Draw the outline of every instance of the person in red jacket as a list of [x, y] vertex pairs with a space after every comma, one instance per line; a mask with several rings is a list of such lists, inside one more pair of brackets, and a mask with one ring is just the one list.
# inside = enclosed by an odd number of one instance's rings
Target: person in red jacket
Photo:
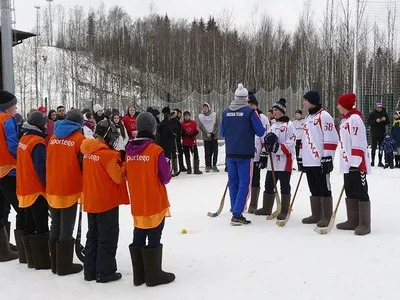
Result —
[[190, 160], [190, 152], [192, 152], [194, 156], [194, 174], [203, 174], [199, 169], [199, 158], [197, 144], [197, 136], [199, 133], [198, 125], [195, 121], [191, 120], [191, 115], [189, 111], [184, 111], [184, 120], [181, 124], [183, 129], [182, 133], [183, 147], [185, 157], [187, 166], [187, 174], [191, 174], [192, 172]]
[[129, 140], [134, 140], [137, 134], [136, 123], [135, 109], [133, 105], [130, 105], [128, 109], [128, 111], [124, 118], [123, 117], [122, 121], [128, 133]]

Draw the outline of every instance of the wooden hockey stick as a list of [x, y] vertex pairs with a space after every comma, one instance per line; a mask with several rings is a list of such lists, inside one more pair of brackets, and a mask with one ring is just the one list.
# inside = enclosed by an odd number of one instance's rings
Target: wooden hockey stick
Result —
[[334, 225], [336, 216], [342, 197], [344, 190], [344, 185], [343, 185], [334, 211], [331, 218], [329, 223], [327, 227], [321, 228], [317, 227], [313, 230], [316, 232], [320, 234], [328, 234], [332, 229]]
[[82, 215], [83, 205], [82, 203], [78, 205], [80, 206], [79, 210], [79, 215], [78, 222], [77, 235], [75, 241], [75, 252], [78, 258], [81, 262], [84, 262], [84, 258], [85, 256], [84, 252], [85, 248], [84, 247], [81, 243], [81, 237], [82, 219]]
[[304, 171], [302, 171], [300, 177], [298, 181], [294, 195], [288, 210], [288, 213], [285, 219], [286, 220], [277, 220], [276, 225], [281, 226], [279, 227], [284, 227], [287, 223], [290, 217], [291, 213], [297, 194], [302, 178]]
[[226, 185], [226, 187], [221, 200], [220, 203], [220, 205], [218, 211], [214, 213], [209, 212], [208, 211], [207, 216], [214, 218], [214, 217], [218, 217], [221, 213], [223, 209], [224, 205], [224, 203], [226, 195], [228, 189], [228, 185], [229, 181]]
[[274, 219], [280, 214], [281, 210], [281, 201], [278, 190], [277, 189], [277, 184], [275, 171], [272, 156], [271, 152], [269, 157], [271, 164], [271, 168], [272, 176], [274, 184], [274, 188], [276, 199], [277, 207], [275, 211], [270, 215], [265, 218], [268, 220], [272, 220]]

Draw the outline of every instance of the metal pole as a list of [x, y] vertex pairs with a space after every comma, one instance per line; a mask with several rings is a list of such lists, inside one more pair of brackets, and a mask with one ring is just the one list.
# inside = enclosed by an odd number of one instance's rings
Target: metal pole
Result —
[[50, 35], [50, 45], [48, 46], [53, 46], [53, 32], [52, 15], [51, 6], [51, 2], [55, 1], [53, 0], [47, 0], [45, 1], [49, 3], [49, 23], [50, 29], [49, 27]]
[[2, 70], [3, 86], [3, 90], [6, 90], [12, 93], [15, 93], [14, 86], [13, 57], [12, 50], [12, 41], [11, 14], [11, 7], [10, 0], [1, 0], [1, 37], [2, 61]]
[[40, 15], [39, 14], [40, 6], [33, 6], [35, 7], [37, 11], [36, 22], [36, 30], [35, 49], [35, 78], [36, 98], [36, 102], [38, 108], [39, 106], [39, 93], [38, 74], [38, 56], [39, 38], [40, 32], [39, 23], [39, 19]]
[[358, 54], [358, 40], [360, 20], [360, 14], [359, 10], [360, 0], [355, 0], [357, 1], [356, 10], [356, 24], [355, 28], [354, 47], [354, 61], [353, 80], [353, 93], [357, 94], [356, 93], [357, 91], [358, 71], [358, 62], [357, 58]]

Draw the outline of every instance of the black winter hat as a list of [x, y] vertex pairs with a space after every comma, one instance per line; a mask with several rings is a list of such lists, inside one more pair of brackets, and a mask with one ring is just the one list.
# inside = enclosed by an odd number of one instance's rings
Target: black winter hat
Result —
[[112, 115], [117, 114], [119, 115], [120, 113], [118, 109], [114, 108], [113, 108], [111, 112]]
[[47, 123], [47, 117], [43, 115], [44, 114], [38, 111], [36, 111], [31, 113], [30, 112], [28, 119], [27, 118], [27, 123], [38, 128], [39, 128], [44, 134], [46, 130], [45, 126]]
[[320, 96], [319, 92], [315, 90], [312, 90], [308, 92], [302, 97], [307, 100], [310, 104], [317, 105], [321, 104]]
[[286, 114], [286, 100], [285, 98], [281, 98], [280, 100], [273, 104], [272, 108], [275, 108], [279, 110], [284, 114]]
[[165, 114], [171, 114], [170, 108], [169, 107], [165, 107], [162, 109], [162, 113]]
[[66, 120], [69, 120], [79, 124], [83, 127], [84, 119], [82, 112], [78, 109], [73, 109], [69, 111], [68, 111], [66, 115]]
[[7, 109], [17, 104], [17, 100], [15, 96], [11, 93], [7, 91], [1, 90], [0, 91], [0, 109], [3, 110]]
[[120, 135], [117, 130], [114, 124], [107, 119], [104, 119], [97, 123], [94, 134], [98, 137], [103, 138], [108, 145], [110, 149], [115, 149], [118, 143], [118, 139]]
[[257, 106], [259, 105], [258, 100], [257, 102], [256, 95], [251, 91], [249, 91], [248, 96], [248, 102], [249, 104], [253, 104]]
[[143, 132], [147, 132], [153, 134], [157, 127], [157, 123], [152, 113], [148, 112], [143, 112], [145, 113], [140, 113], [136, 120], [136, 125], [138, 133]]
[[185, 116], [186, 115], [191, 116], [190, 112], [188, 111], [186, 111], [182, 114]]

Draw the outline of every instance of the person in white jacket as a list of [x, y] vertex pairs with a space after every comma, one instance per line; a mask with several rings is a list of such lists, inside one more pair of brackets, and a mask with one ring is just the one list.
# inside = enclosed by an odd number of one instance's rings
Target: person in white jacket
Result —
[[336, 225], [337, 228], [343, 230], [354, 230], [355, 235], [365, 235], [371, 233], [371, 224], [370, 201], [368, 193], [368, 186], [366, 178], [366, 174], [370, 173], [370, 160], [365, 126], [362, 113], [354, 107], [356, 100], [356, 95], [352, 93], [342, 95], [338, 99], [338, 104], [337, 108], [342, 115], [342, 120], [340, 124], [340, 170], [344, 175], [344, 186], [346, 195], [347, 221]]
[[83, 133], [84, 133], [85, 138], [92, 139], [94, 139], [94, 135], [95, 123], [93, 116], [94, 115], [90, 112], [86, 112], [84, 115]]
[[[260, 162], [260, 155], [264, 142], [265, 134], [261, 137], [255, 136], [255, 151], [253, 163], [253, 171], [251, 185], [252, 183], [251, 192], [251, 197], [250, 204], [248, 209], [248, 213], [254, 214], [257, 209], [259, 196], [261, 188], [260, 187], [260, 171], [266, 167], [266, 165]], [[270, 127], [268, 118], [258, 109], [258, 101], [254, 93], [249, 92], [249, 97], [248, 102], [250, 106], [257, 111], [260, 117], [262, 124], [265, 129], [265, 132], [269, 131]]]
[[319, 91], [309, 91], [303, 96], [304, 100], [304, 106], [308, 109], [308, 114], [305, 119], [304, 132], [302, 140], [302, 147], [300, 151], [298, 163], [299, 168], [306, 173], [308, 183], [311, 194], [310, 200], [312, 215], [302, 220], [302, 224], [317, 224], [317, 227], [322, 228], [327, 227], [333, 212], [332, 208], [333, 204], [330, 180], [330, 174], [333, 169], [333, 162], [339, 139], [335, 126], [334, 121], [330, 114], [323, 109], [321, 102]]
[[[270, 159], [268, 160], [267, 173], [265, 184], [265, 190], [263, 196], [263, 208], [257, 211], [256, 210], [256, 215], [271, 215], [275, 197], [275, 183], [273, 179], [272, 168], [272, 162], [276, 179], [280, 184], [282, 206], [281, 207], [281, 211], [277, 218], [279, 220], [283, 220], [286, 218], [290, 204], [291, 192], [290, 180], [292, 171], [295, 145], [296, 141], [296, 130], [293, 124], [286, 115], [286, 100], [282, 98], [272, 105], [275, 122], [271, 127], [264, 140], [264, 151], [270, 155]], [[262, 153], [261, 157], [265, 158], [268, 156]]]
[[[295, 111], [295, 119], [293, 122], [294, 125], [296, 129], [296, 144], [295, 148], [296, 154], [296, 160], [300, 159], [299, 158], [299, 154], [301, 146], [302, 138], [304, 131], [304, 126], [305, 120], [302, 115], [302, 111], [299, 109]], [[298, 169], [300, 172], [299, 168]]]
[[127, 131], [118, 113], [114, 113], [111, 117], [111, 120], [117, 129], [119, 133], [118, 143], [115, 149], [116, 150], [121, 152], [121, 158], [123, 162], [125, 161], [126, 151], [125, 153], [126, 146], [129, 140], [128, 132]]

